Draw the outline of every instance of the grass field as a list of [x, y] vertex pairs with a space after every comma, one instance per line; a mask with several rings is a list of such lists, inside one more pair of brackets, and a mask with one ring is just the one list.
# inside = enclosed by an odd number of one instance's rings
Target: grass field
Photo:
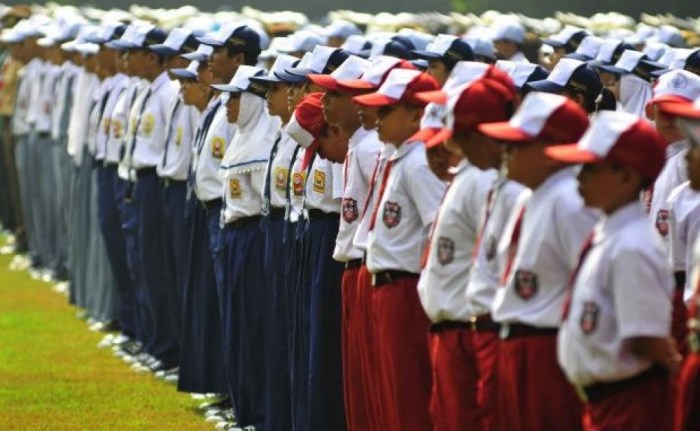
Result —
[[12, 272], [7, 269], [11, 256], [0, 256], [0, 431], [29, 430], [55, 431], [68, 430], [142, 430], [183, 431], [212, 430], [195, 411], [198, 402], [192, 400], [188, 395], [176, 392], [174, 386], [160, 382], [148, 374], [136, 374], [107, 350], [99, 350], [96, 346], [103, 334], [88, 331], [85, 323], [75, 318], [75, 309], [67, 304], [66, 297], [52, 291], [49, 284], [33, 280], [24, 272]]

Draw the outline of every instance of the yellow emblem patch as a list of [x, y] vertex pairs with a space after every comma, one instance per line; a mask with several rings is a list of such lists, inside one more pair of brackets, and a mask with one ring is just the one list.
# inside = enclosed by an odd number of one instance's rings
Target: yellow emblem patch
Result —
[[211, 151], [212, 157], [218, 159], [222, 159], [225, 151], [225, 141], [223, 137], [214, 136], [211, 142]]
[[314, 170], [313, 189], [316, 192], [321, 194], [325, 193], [325, 188], [326, 184], [325, 179], [325, 172], [317, 170]]
[[123, 135], [123, 127], [121, 122], [119, 121], [113, 121], [111, 124], [113, 136], [117, 139], [121, 139]]
[[285, 192], [288, 179], [288, 169], [281, 167], [277, 167], [274, 172], [275, 184], [276, 189], [281, 192]]
[[229, 179], [229, 194], [231, 199], [241, 199], [242, 197], [242, 190], [240, 184], [240, 180], [236, 178], [231, 178], [233, 179]]
[[103, 127], [103, 132], [105, 135], [109, 135], [110, 129], [111, 120], [110, 118], [106, 118], [103, 120], [102, 129]]
[[143, 131], [143, 135], [146, 137], [150, 137], [154, 129], [155, 123], [155, 117], [151, 114], [146, 114], [143, 119], [142, 122], [141, 126]]
[[176, 147], [180, 147], [181, 143], [182, 143], [183, 133], [183, 128], [181, 127], [177, 127], [176, 132], [176, 138], [175, 143]]
[[294, 195], [298, 196], [302, 196], [304, 193], [304, 188], [306, 181], [306, 172], [297, 172], [293, 174], [292, 185]]

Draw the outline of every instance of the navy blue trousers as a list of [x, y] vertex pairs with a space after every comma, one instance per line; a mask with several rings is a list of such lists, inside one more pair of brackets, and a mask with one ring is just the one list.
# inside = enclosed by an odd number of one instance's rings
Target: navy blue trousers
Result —
[[231, 397], [234, 401], [239, 423], [244, 426], [253, 425], [263, 430], [265, 409], [265, 349], [266, 321], [269, 311], [267, 300], [267, 278], [263, 265], [265, 236], [259, 225], [260, 217], [250, 217], [237, 221], [234, 227], [227, 226], [223, 231], [223, 263], [222, 316], [224, 335], [224, 354]]
[[[220, 247], [220, 235], [210, 236], [210, 232], [219, 232], [219, 211], [207, 211], [195, 197], [186, 202], [188, 208], [187, 219], [191, 228], [187, 246], [185, 289], [183, 305], [183, 326], [178, 389], [183, 392], [200, 393], [228, 393], [228, 386], [225, 378], [222, 325], [219, 299], [214, 270], [213, 247]], [[216, 243], [212, 244], [212, 238]]]
[[[299, 281], [294, 295], [293, 316], [293, 336], [294, 362], [293, 399], [294, 431], [344, 430], [346, 425], [344, 409], [342, 378], [341, 337], [341, 285], [343, 266], [332, 258], [339, 225], [339, 215], [328, 215], [303, 223], [300, 240]], [[305, 386], [300, 390], [297, 386]]]
[[266, 398], [265, 431], [288, 431], [292, 429], [291, 420], [291, 370], [290, 366], [291, 332], [290, 318], [291, 314], [291, 296], [288, 289], [287, 276], [285, 264], [286, 254], [285, 243], [283, 239], [285, 222], [283, 212], [274, 212], [267, 217], [262, 224], [265, 235], [264, 270], [267, 276], [269, 310], [267, 314], [266, 357], [266, 379], [265, 394]]
[[178, 313], [178, 293], [171, 275], [172, 271], [167, 266], [164, 232], [159, 180], [154, 171], [147, 174], [139, 176], [134, 189], [133, 201], [138, 214], [138, 247], [140, 282], [140, 287], [152, 316], [153, 330], [153, 337], [149, 345], [149, 352], [154, 356], [164, 362], [167, 367], [178, 365], [180, 355], [178, 340], [180, 332]]
[[134, 338], [136, 334], [136, 311], [134, 281], [127, 262], [126, 240], [122, 229], [119, 211], [117, 204], [116, 190], [118, 178], [116, 165], [98, 167], [97, 177], [98, 181], [98, 216], [101, 232], [103, 236], [110, 265], [117, 285], [119, 300], [119, 306], [117, 317], [122, 333], [130, 338]]
[[[177, 312], [175, 317], [177, 321], [177, 328], [182, 329], [182, 314], [187, 272], [188, 243], [190, 236], [190, 220], [185, 220], [185, 209], [187, 185], [185, 181], [176, 182], [161, 180], [162, 209], [165, 233], [164, 237], [165, 243], [167, 266], [172, 272], [171, 276], [174, 282], [177, 293]], [[181, 329], [178, 334], [178, 339], [181, 339]]]

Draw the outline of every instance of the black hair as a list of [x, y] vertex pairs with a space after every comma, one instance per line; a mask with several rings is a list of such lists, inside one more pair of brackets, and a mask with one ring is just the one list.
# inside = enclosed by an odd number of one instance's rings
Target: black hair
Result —
[[234, 45], [227, 45], [227, 55], [231, 58], [235, 56], [241, 52], [244, 56], [244, 64], [246, 65], [253, 66], [257, 65], [258, 55], [256, 55], [241, 49]]

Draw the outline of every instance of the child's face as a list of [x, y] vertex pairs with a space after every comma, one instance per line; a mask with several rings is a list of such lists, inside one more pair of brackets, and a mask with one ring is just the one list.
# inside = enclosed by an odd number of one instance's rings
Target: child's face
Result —
[[304, 95], [303, 87], [299, 85], [290, 85], [287, 90], [287, 105], [289, 113], [293, 113], [296, 107], [299, 103]]
[[241, 93], [229, 93], [229, 99], [226, 104], [227, 117], [227, 121], [232, 124], [236, 123], [239, 115], [240, 107]]
[[434, 174], [440, 179], [444, 181], [449, 181], [454, 176], [449, 173], [449, 168], [456, 166], [459, 162], [460, 156], [456, 154], [444, 145], [440, 145], [426, 149], [426, 155], [429, 167]]
[[319, 146], [318, 151], [320, 156], [333, 162], [338, 163], [344, 162], [348, 147], [348, 140], [338, 127], [333, 126], [329, 126], [325, 136], [319, 138]]
[[583, 165], [577, 178], [579, 183], [578, 190], [583, 199], [585, 205], [589, 207], [603, 209], [607, 206], [607, 202], [610, 196], [616, 194], [619, 187], [619, 177], [610, 163], [602, 162], [604, 163], [589, 163]]
[[347, 123], [351, 120], [358, 117], [357, 109], [352, 101], [352, 95], [349, 93], [340, 92], [331, 90], [326, 92], [322, 97], [323, 107], [323, 111], [326, 122], [330, 124], [336, 124]]
[[178, 55], [174, 55], [166, 57], [165, 65], [167, 69], [182, 69], [188, 67], [189, 61], [183, 58]]
[[434, 78], [438, 83], [440, 87], [443, 87], [449, 76], [450, 72], [446, 66], [442, 61], [438, 60], [429, 60], [428, 64], [428, 68], [426, 73]]
[[377, 129], [379, 137], [381, 141], [399, 146], [419, 130], [422, 110], [416, 107], [402, 103], [380, 107], [377, 111]]
[[266, 94], [267, 106], [270, 115], [288, 118], [289, 112], [287, 101], [287, 93], [289, 86], [283, 83], [274, 83], [269, 86]]
[[676, 117], [667, 114], [660, 110], [657, 105], [654, 105], [653, 110], [653, 115], [657, 130], [661, 135], [667, 144], [669, 144], [684, 139], [684, 135], [676, 123]]
[[549, 163], [544, 151], [546, 147], [545, 143], [540, 141], [533, 141], [524, 143], [510, 144], [506, 145], [507, 157], [507, 166], [508, 178], [529, 187], [538, 182], [541, 172], [545, 171]]

